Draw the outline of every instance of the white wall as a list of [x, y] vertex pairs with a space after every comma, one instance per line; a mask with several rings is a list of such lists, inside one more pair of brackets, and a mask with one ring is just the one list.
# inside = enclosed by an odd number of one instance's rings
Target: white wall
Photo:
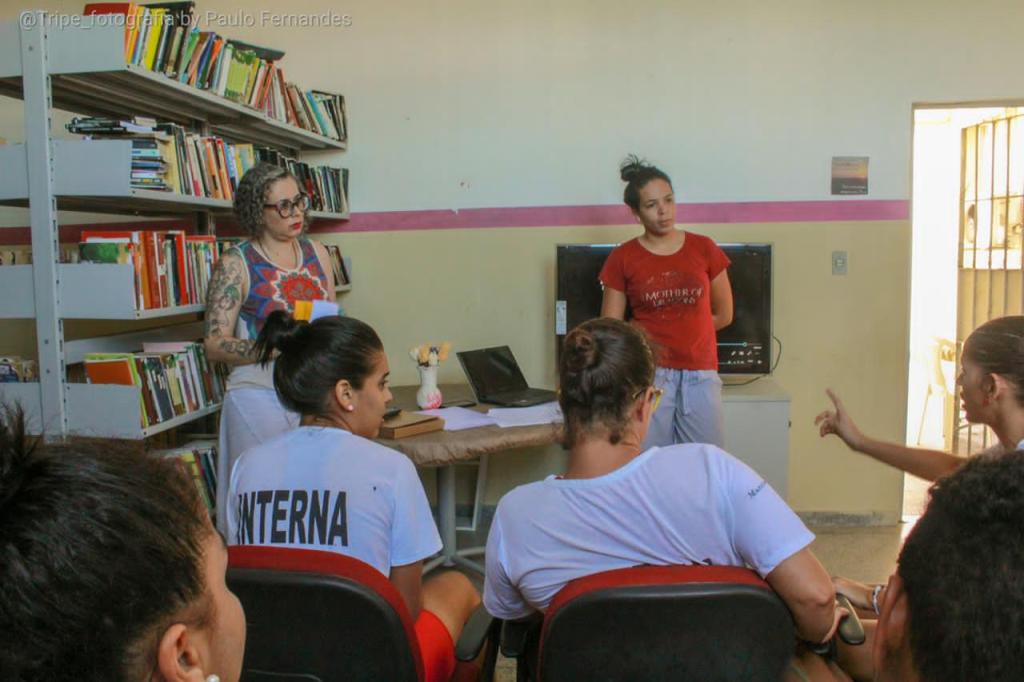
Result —
[[[828, 198], [831, 155], [869, 155], [873, 198], [909, 199], [911, 103], [1018, 97], [1024, 90], [1017, 46], [1024, 5], [1003, 0], [953, 1], [912, 0], [841, 3], [812, 0], [747, 0], [718, 4], [695, 0], [638, 0], [628, 5], [612, 0], [561, 0], [392, 2], [303, 0], [286, 6], [267, 0], [200, 0], [198, 14], [336, 12], [352, 15], [351, 27], [307, 29], [225, 28], [225, 34], [286, 49], [285, 74], [301, 82], [347, 93], [352, 124], [352, 148], [343, 160], [354, 168], [353, 199], [356, 211], [438, 208], [616, 203], [620, 194], [615, 165], [629, 150], [644, 154], [670, 171], [685, 201], [799, 200]], [[36, 2], [0, 0], [0, 17], [12, 18], [28, 6], [80, 12], [82, 0]], [[0, 136], [19, 137], [4, 127], [0, 113]]]

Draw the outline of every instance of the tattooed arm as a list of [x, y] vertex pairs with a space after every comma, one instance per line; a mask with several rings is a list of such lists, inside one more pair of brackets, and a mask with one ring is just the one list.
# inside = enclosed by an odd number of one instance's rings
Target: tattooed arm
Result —
[[205, 332], [204, 345], [208, 359], [232, 365], [253, 364], [256, 359], [252, 352], [254, 342], [236, 338], [235, 331], [239, 314], [246, 293], [245, 272], [245, 265], [237, 249], [229, 249], [219, 259], [208, 289], [205, 318]]

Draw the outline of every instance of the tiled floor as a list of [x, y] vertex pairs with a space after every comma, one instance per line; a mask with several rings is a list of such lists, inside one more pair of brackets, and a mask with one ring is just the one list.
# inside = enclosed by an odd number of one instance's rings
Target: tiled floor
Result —
[[[905, 523], [897, 526], [875, 527], [849, 527], [815, 528], [816, 539], [812, 545], [812, 549], [831, 575], [840, 575], [865, 582], [885, 582], [893, 570], [902, 540], [913, 524]], [[513, 682], [515, 678], [514, 662], [499, 657], [496, 679], [500, 682]], [[469, 574], [479, 589], [482, 589], [482, 578], [474, 574]]]

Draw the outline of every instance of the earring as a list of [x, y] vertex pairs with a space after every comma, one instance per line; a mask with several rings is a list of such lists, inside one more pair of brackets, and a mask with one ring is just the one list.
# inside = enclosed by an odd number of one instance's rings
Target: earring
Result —
[[221, 682], [219, 676], [215, 674], [210, 674], [205, 678], [205, 682]]

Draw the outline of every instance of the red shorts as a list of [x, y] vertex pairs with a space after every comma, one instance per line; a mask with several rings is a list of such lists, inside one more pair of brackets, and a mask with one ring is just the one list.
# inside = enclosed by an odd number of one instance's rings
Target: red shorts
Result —
[[414, 625], [415, 634], [419, 646], [424, 669], [424, 682], [448, 682], [454, 673], [456, 664], [453, 639], [442, 621], [434, 614], [424, 609], [420, 611], [419, 615]]

